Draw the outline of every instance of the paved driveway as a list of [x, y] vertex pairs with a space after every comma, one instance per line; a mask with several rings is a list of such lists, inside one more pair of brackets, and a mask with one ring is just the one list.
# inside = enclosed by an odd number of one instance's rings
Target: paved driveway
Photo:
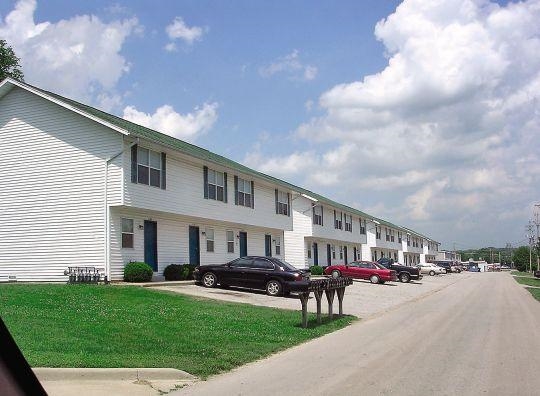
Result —
[[[355, 280], [352, 286], [347, 287], [344, 300], [344, 313], [364, 318], [379, 314], [395, 308], [409, 301], [424, 297], [460, 280], [473, 276], [478, 276], [482, 274], [470, 273], [453, 274], [432, 276], [426, 276], [420, 281], [403, 284], [391, 282], [383, 285], [374, 285], [367, 281]], [[159, 286], [154, 289], [165, 290], [200, 297], [204, 297], [219, 300], [244, 303], [263, 306], [267, 306], [285, 309], [300, 310], [301, 306], [300, 301], [295, 294], [288, 297], [269, 297], [262, 291], [251, 291], [238, 288], [220, 289], [222, 288], [208, 289], [198, 285], [176, 285], [174, 286]], [[316, 302], [312, 293], [307, 309], [316, 313]], [[323, 296], [323, 312], [327, 312], [326, 298]], [[334, 302], [334, 313], [338, 310], [337, 295]]]

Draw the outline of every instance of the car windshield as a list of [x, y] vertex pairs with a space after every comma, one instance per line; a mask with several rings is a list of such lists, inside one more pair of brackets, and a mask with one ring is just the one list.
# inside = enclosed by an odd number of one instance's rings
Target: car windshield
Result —
[[275, 264], [279, 265], [279, 266], [283, 267], [284, 270], [291, 271], [298, 271], [298, 269], [289, 263], [283, 260], [275, 259], [274, 260]]
[[374, 262], [371, 264], [373, 264], [379, 269], [387, 269], [382, 265], [378, 263]]

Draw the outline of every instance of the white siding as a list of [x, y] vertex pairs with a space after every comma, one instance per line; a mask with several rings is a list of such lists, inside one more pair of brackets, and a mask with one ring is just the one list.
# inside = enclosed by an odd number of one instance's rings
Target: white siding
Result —
[[[275, 255], [275, 244], [272, 242], [272, 256], [279, 258], [284, 257], [283, 230], [269, 229], [215, 221], [207, 219], [190, 218], [183, 216], [121, 207], [123, 208], [111, 208], [110, 240], [111, 252], [111, 280], [119, 280], [123, 279], [123, 269], [125, 264], [131, 261], [144, 261], [144, 230], [138, 226], [144, 226], [144, 221], [150, 219], [157, 223], [158, 271], [161, 274], [166, 266], [173, 263], [180, 264], [189, 263], [189, 225], [199, 227], [200, 247], [200, 264], [205, 265], [225, 263], [239, 257], [239, 241], [237, 236], [240, 231], [247, 231], [247, 255], [265, 255], [265, 235], [271, 235], [273, 239], [280, 236], [281, 242], [281, 255]], [[129, 218], [134, 220], [134, 248], [121, 248], [121, 218]], [[206, 252], [206, 237], [201, 233], [211, 227], [214, 231], [214, 252]], [[227, 253], [226, 231], [234, 231], [235, 249], [234, 253]]]
[[286, 253], [285, 257], [286, 261], [298, 268], [302, 269], [308, 267], [307, 256], [307, 248], [305, 238], [307, 236], [311, 236], [314, 225], [312, 225], [312, 208], [311, 201], [300, 196], [294, 196], [292, 203], [292, 207], [293, 231], [285, 231], [285, 239]]
[[[18, 281], [35, 281], [40, 280], [59, 281], [66, 280], [62, 273], [66, 268], [73, 265], [94, 266], [104, 269], [104, 235], [105, 159], [119, 152], [123, 148], [121, 135], [24, 90], [15, 88], [0, 99], [0, 281], [5, 281], [9, 275], [15, 275]], [[111, 199], [117, 199], [119, 190], [111, 187]], [[111, 173], [118, 172], [118, 167], [110, 166]]]
[[[131, 183], [131, 155], [124, 155], [124, 175], [125, 205], [139, 208], [228, 222], [286, 230], [292, 229], [292, 217], [275, 213], [275, 187], [256, 179], [254, 180], [255, 190], [254, 198], [255, 202], [254, 209], [236, 205], [234, 201], [234, 175], [236, 175], [250, 181], [254, 178], [233, 171], [208, 164], [209, 169], [228, 173], [228, 203], [204, 198], [203, 163], [174, 152], [167, 151], [167, 190], [140, 184]], [[140, 142], [140, 146], [159, 151], [163, 148], [147, 143]]]

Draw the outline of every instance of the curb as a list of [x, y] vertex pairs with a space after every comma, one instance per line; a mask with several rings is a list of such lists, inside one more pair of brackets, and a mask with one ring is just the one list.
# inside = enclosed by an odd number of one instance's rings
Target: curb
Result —
[[33, 371], [40, 381], [61, 381], [72, 380], [76, 381], [91, 380], [101, 380], [105, 381], [112, 380], [129, 380], [133, 381], [140, 380], [154, 381], [158, 380], [197, 380], [198, 378], [184, 371], [170, 368], [33, 368]]
[[176, 286], [189, 285], [193, 285], [197, 282], [194, 280], [188, 280], [184, 281], [158, 281], [154, 282], [136, 283], [125, 282], [121, 281], [117, 282], [111, 282], [111, 285], [120, 286], [137, 286], [144, 287], [167, 286]]

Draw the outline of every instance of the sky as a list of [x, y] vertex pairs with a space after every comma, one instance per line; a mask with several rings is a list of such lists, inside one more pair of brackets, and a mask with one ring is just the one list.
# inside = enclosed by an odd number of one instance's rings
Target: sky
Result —
[[15, 51], [21, 62], [26, 82], [56, 92], [197, 145], [350, 206], [432, 237], [446, 248], [462, 249], [525, 244], [525, 227], [540, 196], [540, 0], [516, 2], [477, 0], [250, 1], [95, 1], [90, 2], [18, 0], [0, 2], [0, 35]]

